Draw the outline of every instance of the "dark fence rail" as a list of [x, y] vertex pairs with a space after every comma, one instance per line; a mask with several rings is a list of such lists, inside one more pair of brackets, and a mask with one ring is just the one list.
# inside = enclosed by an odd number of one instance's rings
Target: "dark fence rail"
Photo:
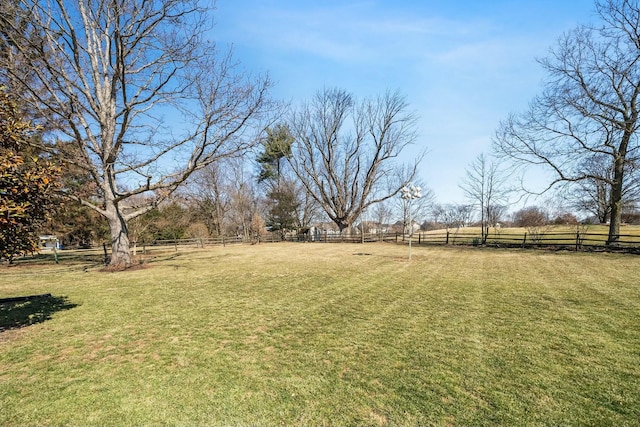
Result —
[[[456, 230], [452, 231], [443, 230], [434, 232], [422, 233], [414, 233], [411, 239], [412, 244], [439, 245], [462, 245], [508, 247], [559, 247], [578, 250], [583, 249], [612, 248], [607, 245], [608, 239], [608, 233], [596, 233], [580, 231], [532, 231], [519, 233], [515, 232], [493, 232], [488, 234], [483, 243], [483, 237], [479, 231]], [[619, 234], [617, 247], [624, 249], [640, 249], [640, 234]], [[410, 236], [401, 234], [396, 236], [385, 236], [383, 240], [388, 241], [392, 239], [398, 242], [408, 242]]]
[[[439, 230], [427, 232], [416, 232], [411, 237], [407, 234], [395, 233], [342, 234], [324, 231], [312, 234], [290, 234], [285, 237], [284, 241], [312, 242], [317, 243], [356, 243], [387, 242], [407, 245], [410, 239], [413, 245], [456, 245], [510, 247], [559, 247], [578, 250], [583, 249], [611, 248], [607, 245], [608, 234], [603, 232], [575, 231], [561, 231], [551, 230], [518, 232], [508, 231], [502, 232], [498, 230], [490, 232], [484, 240], [479, 230], [457, 229], [459, 230]], [[241, 237], [192, 238], [188, 239], [158, 240], [150, 242], [138, 242], [136, 246], [137, 251], [159, 246], [180, 248], [202, 248], [210, 246], [256, 243], [260, 242], [269, 243], [283, 241], [282, 236], [278, 233], [270, 233], [259, 238], [261, 239]], [[640, 250], [640, 232], [636, 234], [619, 234], [617, 247], [623, 249], [635, 249]]]
[[225, 236], [210, 238], [169, 239], [155, 240], [148, 242], [136, 242], [132, 243], [132, 247], [136, 247], [137, 250], [143, 250], [147, 247], [169, 246], [180, 247], [184, 247], [203, 248], [207, 246], [222, 246], [246, 243], [273, 242], [281, 241], [281, 236], [274, 233], [270, 233], [259, 238], [249, 238], [242, 236]]
[[[459, 230], [439, 230], [427, 232], [416, 232], [410, 238], [408, 234], [396, 233], [387, 233], [343, 235], [336, 233], [324, 232], [309, 236], [297, 236], [298, 241], [333, 243], [347, 243], [388, 242], [408, 244], [409, 238], [414, 245], [457, 245], [507, 247], [555, 247], [579, 250], [583, 249], [612, 248], [607, 245], [608, 237], [607, 233], [590, 232], [582, 230], [567, 231], [545, 230], [534, 230], [519, 232], [508, 231], [502, 232], [498, 230], [490, 232], [484, 240], [479, 230], [457, 229]], [[621, 249], [635, 249], [640, 250], [640, 234], [619, 234], [617, 247]]]
[[[581, 230], [567, 231], [548, 230], [520, 232], [495, 230], [488, 234], [484, 242], [481, 233], [478, 229], [458, 229], [456, 230], [442, 230], [414, 233], [411, 237], [407, 234], [391, 233], [340, 234], [336, 232], [323, 231], [310, 234], [291, 234], [286, 236], [284, 241], [320, 243], [359, 243], [382, 242], [398, 244], [408, 244], [410, 240], [413, 245], [445, 245], [534, 248], [553, 248], [573, 250], [617, 250], [640, 253], [640, 231], [636, 234], [619, 234], [617, 247], [607, 246], [608, 234], [603, 232], [590, 232]], [[133, 255], [145, 255], [159, 251], [202, 248], [214, 246], [282, 242], [282, 234], [274, 232], [257, 238], [236, 237], [197, 238], [183, 239], [159, 240], [148, 242], [132, 242]], [[110, 248], [105, 244], [100, 249], [107, 263]], [[86, 252], [99, 250], [95, 248]]]

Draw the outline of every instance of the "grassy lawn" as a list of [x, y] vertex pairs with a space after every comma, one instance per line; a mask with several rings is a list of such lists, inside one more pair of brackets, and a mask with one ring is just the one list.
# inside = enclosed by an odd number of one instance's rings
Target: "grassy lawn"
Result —
[[636, 255], [433, 247], [413, 247], [413, 261], [406, 261], [407, 248], [390, 244], [282, 244], [210, 248], [155, 256], [143, 269], [117, 273], [100, 272], [98, 264], [76, 261], [0, 268], [0, 297], [52, 293], [51, 301], [2, 304], [0, 311], [0, 425], [582, 425], [640, 425], [640, 258]]

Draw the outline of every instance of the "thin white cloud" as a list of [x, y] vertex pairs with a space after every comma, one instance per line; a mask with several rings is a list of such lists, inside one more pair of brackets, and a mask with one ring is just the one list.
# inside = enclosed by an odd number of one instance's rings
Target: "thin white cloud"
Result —
[[[368, 4], [357, 3], [343, 6], [307, 8], [303, 10], [267, 8], [255, 10], [252, 15], [256, 17], [245, 20], [242, 31], [244, 38], [254, 44], [264, 45], [268, 44], [268, 48], [288, 53], [314, 56], [341, 62], [365, 62], [378, 61], [383, 54], [390, 61], [400, 58], [424, 57], [425, 52], [441, 50], [444, 45], [452, 44], [456, 40], [463, 40], [474, 34], [485, 34], [490, 26], [485, 22], [459, 22], [437, 17], [420, 17], [401, 15], [391, 15], [386, 11], [368, 8]], [[260, 19], [261, 25], [253, 25], [256, 19]]]

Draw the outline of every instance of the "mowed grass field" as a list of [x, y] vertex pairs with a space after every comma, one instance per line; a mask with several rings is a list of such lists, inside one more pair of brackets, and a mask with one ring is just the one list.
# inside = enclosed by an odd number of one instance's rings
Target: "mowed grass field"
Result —
[[[485, 425], [640, 425], [640, 259], [637, 255], [508, 250], [479, 248], [413, 247], [413, 261], [407, 261], [407, 247], [388, 244], [308, 244], [282, 243], [238, 246], [170, 253], [149, 258], [145, 268], [115, 273], [101, 272], [98, 265], [76, 261], [0, 268], [0, 297], [52, 293], [52, 307], [43, 308], [32, 302], [4, 306], [0, 316], [6, 327], [0, 334], [0, 425]], [[6, 328], [27, 310], [34, 311], [21, 322], [27, 323], [41, 312], [50, 319], [18, 328]]]

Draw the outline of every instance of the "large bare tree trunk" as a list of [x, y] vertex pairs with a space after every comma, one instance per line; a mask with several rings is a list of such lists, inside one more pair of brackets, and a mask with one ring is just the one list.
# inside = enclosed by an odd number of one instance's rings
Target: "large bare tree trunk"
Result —
[[611, 212], [607, 245], [610, 246], [618, 246], [620, 239], [620, 230], [621, 216], [623, 204], [623, 194], [624, 162], [624, 158], [620, 156], [616, 160], [614, 164], [614, 178], [611, 187]]
[[111, 201], [106, 207], [105, 211], [110, 230], [112, 254], [110, 264], [111, 266], [120, 267], [127, 267], [131, 265], [133, 261], [130, 249], [130, 243], [128, 235], [128, 229], [126, 220], [122, 214], [121, 210]]

